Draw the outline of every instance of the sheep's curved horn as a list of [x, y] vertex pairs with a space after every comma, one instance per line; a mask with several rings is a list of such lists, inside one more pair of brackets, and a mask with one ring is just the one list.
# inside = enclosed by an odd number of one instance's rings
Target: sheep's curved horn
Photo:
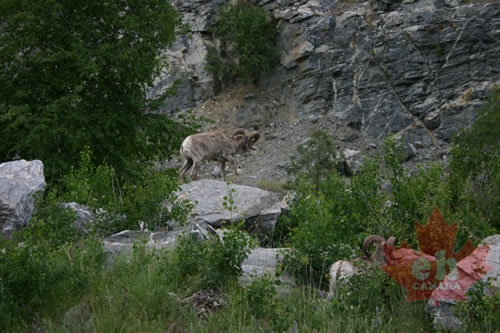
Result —
[[396, 238], [394, 236], [390, 236], [392, 237], [389, 237], [386, 243], [388, 244], [386, 245], [394, 246], [396, 241]]
[[238, 128], [234, 130], [231, 135], [231, 138], [233, 138], [237, 135], [245, 135], [243, 136], [248, 137], [248, 131], [246, 129], [240, 128]]
[[363, 250], [366, 255], [366, 256], [371, 257], [372, 255], [371, 251], [370, 253], [370, 248], [372, 244], [376, 242], [380, 243], [385, 242], [385, 238], [382, 237], [377, 235], [370, 235], [366, 237], [363, 243]]

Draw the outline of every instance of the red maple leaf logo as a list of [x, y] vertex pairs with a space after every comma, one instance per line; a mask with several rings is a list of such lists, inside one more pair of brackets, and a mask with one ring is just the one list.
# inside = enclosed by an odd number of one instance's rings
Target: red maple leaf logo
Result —
[[437, 301], [441, 299], [466, 300], [465, 293], [474, 283], [490, 270], [491, 266], [487, 265], [486, 260], [490, 247], [486, 245], [475, 248], [470, 240], [455, 254], [453, 250], [458, 226], [458, 222], [451, 225], [447, 224], [436, 206], [428, 222], [425, 226], [415, 223], [416, 230], [419, 247], [419, 251], [415, 251], [404, 240], [399, 248], [385, 244], [384, 249], [386, 257], [386, 264], [381, 268], [408, 291], [406, 301], [423, 300], [431, 298]]

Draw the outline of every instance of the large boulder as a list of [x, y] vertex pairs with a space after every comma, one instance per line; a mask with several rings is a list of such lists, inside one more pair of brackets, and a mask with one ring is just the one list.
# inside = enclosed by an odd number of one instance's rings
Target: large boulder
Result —
[[43, 191], [46, 185], [43, 171], [44, 167], [42, 162], [38, 160], [29, 161], [23, 160], [17, 160], [0, 164], [0, 231], [5, 235], [10, 236], [12, 232], [28, 225], [35, 208], [34, 207], [35, 194], [40, 191]]
[[180, 189], [176, 194], [178, 200], [188, 200], [193, 203], [193, 207], [190, 217], [192, 223], [208, 224], [216, 229], [227, 223], [237, 223], [241, 221], [245, 221], [246, 228], [250, 234], [257, 236], [261, 242], [265, 242], [269, 233], [273, 230], [278, 218], [282, 211], [283, 204], [277, 194], [254, 187], [242, 185], [230, 184], [220, 181], [208, 179], [203, 179], [182, 185]]
[[491, 287], [485, 289], [484, 291], [485, 295], [492, 295], [500, 292], [500, 234], [499, 234], [488, 237], [483, 240], [482, 244], [490, 246], [490, 250], [488, 254], [487, 260], [487, 264], [492, 267], [488, 273], [480, 279], [485, 283], [488, 279], [491, 283]]
[[103, 240], [104, 252], [111, 259], [118, 255], [123, 255], [127, 256], [132, 254], [135, 244], [140, 243], [144, 244], [148, 250], [158, 250], [174, 248], [179, 237], [188, 233], [194, 237], [197, 241], [203, 241], [213, 237], [217, 238], [221, 237], [216, 230], [208, 225], [195, 223], [190, 225], [180, 226], [176, 227], [171, 230], [163, 231], [133, 230], [125, 230], [110, 236]]
[[425, 310], [431, 317], [433, 321], [433, 326], [436, 330], [441, 331], [441, 330], [448, 331], [459, 331], [463, 329], [464, 323], [461, 319], [457, 318], [454, 314], [454, 310], [457, 304], [457, 302], [453, 300], [440, 300], [438, 303], [431, 299], [426, 305]]

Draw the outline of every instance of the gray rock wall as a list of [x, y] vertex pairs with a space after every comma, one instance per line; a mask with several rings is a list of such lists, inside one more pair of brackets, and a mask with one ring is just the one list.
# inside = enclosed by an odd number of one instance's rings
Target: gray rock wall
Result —
[[436, 138], [448, 140], [454, 131], [469, 124], [474, 116], [473, 107], [481, 102], [492, 88], [500, 83], [498, 55], [499, 44], [500, 4], [491, 4], [439, 9], [432, 5], [420, 8], [409, 5], [396, 10], [382, 13], [375, 12], [369, 2], [334, 16], [326, 10], [299, 22], [285, 21], [281, 28], [282, 63], [286, 69], [279, 69], [279, 74], [268, 81], [275, 86], [281, 81], [281, 93], [299, 115], [318, 114], [324, 115], [333, 122], [360, 129], [367, 137], [379, 137], [403, 131], [414, 140], [430, 143]]
[[[318, 0], [303, 1], [283, 0], [261, 0], [256, 2], [267, 9], [277, 21], [280, 35], [277, 42], [281, 56], [280, 64], [272, 74], [260, 79], [257, 89], [267, 94], [269, 104], [263, 105], [242, 102], [240, 107], [254, 118], [264, 112], [262, 120], [274, 111], [293, 113], [300, 119], [316, 119], [358, 130], [367, 138], [381, 138], [392, 132], [403, 135], [412, 142], [418, 141], [427, 146], [438, 140], [448, 141], [455, 132], [471, 123], [475, 116], [474, 108], [482, 103], [491, 89], [500, 87], [498, 52], [500, 45], [500, 4], [477, 4], [458, 6], [449, 1], [434, 1], [430, 0], [394, 2], [387, 8], [383, 8], [375, 1], [356, 4], [349, 7], [342, 7], [341, 2]], [[192, 28], [192, 38], [181, 37], [169, 52], [172, 74], [158, 79], [156, 91], [181, 75], [186, 77], [179, 89], [180, 93], [165, 106], [166, 111], [177, 108], [181, 110], [196, 107], [215, 95], [219, 88], [205, 68], [206, 56], [210, 49], [216, 49], [217, 41], [212, 38], [209, 30], [223, 1], [173, 1]]]

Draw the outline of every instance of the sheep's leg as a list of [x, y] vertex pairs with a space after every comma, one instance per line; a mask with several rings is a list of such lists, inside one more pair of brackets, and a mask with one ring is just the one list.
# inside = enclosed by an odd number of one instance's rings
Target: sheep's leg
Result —
[[225, 160], [220, 160], [219, 163], [220, 161], [221, 173], [222, 171], [223, 181], [227, 180], [226, 179], [226, 175], [225, 164]]
[[232, 163], [234, 172], [234, 178], [236, 181], [237, 177], [237, 163], [236, 159], [231, 156], [230, 155], [227, 159], [228, 161]]
[[237, 172], [237, 163], [236, 159], [233, 159], [232, 164], [233, 162], [234, 175], [236, 181], [238, 175]]
[[198, 171], [200, 166], [200, 163], [193, 162], [193, 165], [192, 170], [190, 174], [191, 180], [196, 180], [197, 178]]
[[187, 159], [186, 159], [182, 167], [179, 171], [179, 175], [178, 180], [182, 185], [184, 182], [184, 176], [187, 171], [191, 168], [193, 164], [193, 160], [189, 158]]
[[[238, 177], [238, 164], [235, 158], [231, 156], [227, 156], [224, 162], [231, 162], [232, 166], [233, 164], [234, 175], [234, 179], [237, 179]], [[223, 174], [225, 177], [226, 173], [226, 171], [224, 168], [224, 172]], [[222, 164], [222, 161], [221, 162]]]

